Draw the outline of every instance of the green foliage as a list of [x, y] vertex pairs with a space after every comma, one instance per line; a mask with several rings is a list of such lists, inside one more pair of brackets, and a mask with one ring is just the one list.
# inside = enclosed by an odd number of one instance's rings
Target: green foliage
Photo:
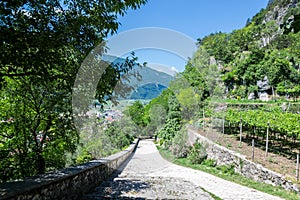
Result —
[[207, 157], [206, 147], [205, 144], [201, 143], [197, 140], [193, 145], [193, 146], [189, 153], [187, 158], [192, 162], [190, 163], [197, 164], [201, 164]]
[[132, 105], [127, 108], [128, 109], [123, 112], [128, 116], [130, 116], [134, 123], [139, 126], [145, 126], [146, 122], [144, 120], [144, 105], [139, 101], [135, 101]]
[[145, 113], [146, 115], [149, 114], [150, 111], [153, 106], [157, 105], [162, 106], [162, 108], [166, 110], [167, 112], [168, 110], [168, 105], [169, 97], [171, 94], [172, 93], [171, 90], [167, 89], [165, 90], [157, 97], [151, 100], [145, 107]]
[[1, 76], [19, 76], [38, 75], [43, 78], [49, 78], [54, 76], [53, 72], [58, 71], [65, 77], [72, 77], [77, 70], [70, 74], [64, 73], [67, 67], [74, 65], [78, 67], [82, 60], [94, 47], [102, 42], [105, 37], [116, 32], [119, 26], [117, 19], [117, 15], [124, 15], [127, 9], [136, 9], [146, 2], [145, 0], [121, 1], [109, 1], [103, 2], [100, 0], [89, 2], [85, 2], [77, 0], [63, 1], [43, 1], [28, 1], [9, 2], [1, 1], [0, 8], [2, 14], [0, 20], [2, 46], [0, 50], [1, 58], [1, 65], [0, 72]]
[[215, 167], [223, 173], [223, 174], [227, 174], [231, 175], [235, 174], [234, 167], [233, 163], [232, 165], [220, 165]]
[[[174, 159], [174, 155], [173, 157], [170, 152], [164, 149], [158, 147], [158, 149], [161, 155], [166, 159], [173, 162], [174, 163], [182, 166], [191, 168], [196, 170], [200, 170], [211, 174], [226, 180], [251, 188], [267, 193], [273, 195], [278, 196], [285, 199], [294, 200], [299, 199], [299, 195], [298, 194], [294, 192], [290, 192], [280, 187], [275, 187], [269, 184], [254, 181], [254, 180], [245, 177], [237, 173], [232, 173], [231, 174], [232, 170], [229, 170], [230, 173], [223, 173], [218, 169], [214, 166], [210, 167], [204, 162], [208, 161], [210, 163], [216, 162], [215, 161], [208, 159], [204, 161], [200, 164], [193, 164], [186, 158]], [[229, 168], [231, 167], [227, 167], [225, 168]], [[222, 170], [225, 171], [227, 170]]]
[[0, 167], [2, 172], [0, 178], [4, 181], [14, 178], [21, 178], [33, 175], [37, 173], [42, 173], [46, 170], [64, 167], [65, 163], [64, 157], [66, 152], [74, 152], [78, 141], [78, 136], [72, 122], [72, 118], [70, 110], [70, 106], [66, 106], [69, 96], [60, 88], [64, 88], [64, 81], [58, 81], [46, 84], [37, 80], [32, 80], [26, 77], [14, 78], [16, 79], [6, 77], [4, 86], [1, 91], [0, 108], [0, 114], [1, 121], [0, 125], [2, 132], [0, 136], [0, 151], [3, 152]]
[[201, 164], [205, 166], [211, 167], [215, 167], [217, 162], [215, 161], [217, 160], [209, 159], [205, 159]]
[[93, 159], [92, 155], [87, 150], [83, 150], [79, 156], [77, 157], [76, 162], [77, 164], [81, 164], [86, 163]]
[[265, 57], [263, 62], [262, 71], [264, 71], [269, 80], [270, 84], [275, 86], [280, 82], [283, 80], [291, 80], [290, 75], [294, 69], [292, 68], [291, 64], [288, 60], [290, 56], [287, 52], [283, 51], [274, 50], [265, 54]]
[[[84, 59], [93, 48], [101, 43], [108, 36], [116, 32], [119, 25], [116, 16], [125, 14], [127, 9], [136, 9], [146, 2], [145, 0], [122, 1], [95, 1], [87, 2], [75, 0], [68, 1], [0, 1], [0, 8], [0, 27], [1, 31], [0, 66], [0, 77], [1, 81], [0, 90], [0, 125], [1, 129], [0, 140], [0, 180], [5, 181], [22, 178], [65, 166], [66, 160], [66, 154], [75, 152], [79, 137], [73, 123], [73, 115], [71, 105], [72, 88], [79, 68]], [[115, 84], [119, 79], [121, 74], [129, 70], [136, 59], [133, 54], [132, 58], [128, 58], [124, 64], [107, 67], [106, 75], [101, 78], [97, 88], [97, 98], [102, 103], [106, 95], [110, 97]], [[85, 153], [82, 160], [89, 158], [89, 154]], [[100, 54], [105, 50], [100, 48]]]
[[[240, 120], [241, 118], [243, 122], [243, 126], [247, 127], [251, 127], [250, 130], [253, 130], [253, 127], [259, 128], [265, 130], [266, 130], [268, 126], [268, 122], [269, 122], [271, 130], [291, 138], [300, 138], [300, 123], [299, 125], [300, 118], [299, 114], [285, 113], [279, 110], [272, 110], [272, 112], [265, 111], [261, 110], [246, 110], [248, 111], [234, 110], [231, 109], [226, 112], [226, 121], [230, 122], [231, 127], [239, 127]], [[253, 132], [253, 134], [261, 134], [257, 132]], [[264, 132], [262, 136], [265, 136], [265, 132]]]
[[112, 154], [122, 150], [130, 145], [130, 143], [134, 140], [134, 136], [138, 135], [138, 130], [136, 125], [129, 118], [125, 117], [110, 124], [105, 125], [105, 129], [102, 125], [98, 124], [97, 119], [92, 120], [88, 122], [85, 126], [85, 130], [81, 132], [80, 139], [80, 145], [77, 149], [75, 153], [71, 155], [71, 159], [75, 160], [75, 164], [80, 164], [89, 161], [93, 159], [98, 159]]
[[[253, 24], [249, 24], [251, 25], [245, 27], [245, 28], [233, 31], [228, 37], [229, 37], [228, 42], [228, 47], [226, 48], [230, 48], [230, 50], [231, 54], [237, 52], [249, 51], [250, 50], [255, 48], [256, 46], [254, 42], [253, 44], [253, 39], [255, 36], [255, 30]], [[231, 60], [223, 60], [227, 63], [233, 60], [234, 59], [233, 56]]]
[[171, 146], [169, 148], [174, 156], [177, 158], [185, 158], [189, 154], [190, 148], [188, 144], [188, 139], [187, 130], [184, 128], [183, 128], [179, 131], [178, 131], [172, 140]]
[[258, 25], [262, 24], [263, 21], [266, 13], [267, 13], [267, 10], [265, 9], [261, 9], [260, 12], [255, 15], [252, 19], [253, 20], [251, 20], [254, 25]]
[[[291, 1], [279, 1], [269, 5], [267, 9], [263, 9], [248, 22], [246, 27], [229, 33], [217, 33], [208, 35], [202, 39], [198, 39], [199, 48], [189, 63], [200, 68], [201, 76], [205, 79], [204, 84], [207, 88], [211, 97], [217, 87], [218, 94], [222, 94], [223, 87], [219, 82], [217, 73], [212, 73], [217, 71], [222, 72], [222, 81], [228, 90], [227, 95], [237, 98], [245, 98], [250, 92], [254, 92], [257, 97], [258, 90], [254, 88], [256, 87], [258, 81], [262, 80], [265, 76], [269, 79], [269, 84], [276, 90], [277, 85], [284, 80], [294, 83], [296, 85], [300, 84], [300, 74], [298, 70], [300, 62], [299, 59], [300, 36], [299, 31], [289, 32], [282, 34], [283, 30], [287, 25], [279, 27], [275, 20], [265, 20], [267, 13], [271, 11], [275, 5], [284, 6]], [[299, 20], [298, 18], [299, 12], [299, 2], [296, 7], [290, 8], [285, 17], [286, 21], [292, 14], [296, 24]], [[221, 69], [216, 69], [213, 63], [208, 63], [212, 56], [216, 59], [218, 64], [221, 64]], [[295, 98], [298, 95], [297, 88], [290, 88], [291, 96]], [[185, 71], [191, 71], [188, 64]]]
[[[188, 87], [190, 88], [184, 88], [180, 90], [179, 94], [176, 95], [177, 98], [181, 106], [182, 110], [183, 116], [185, 119], [189, 119], [194, 116], [197, 111], [198, 111], [198, 107], [200, 102], [200, 96], [196, 93], [194, 91], [192, 87]], [[187, 98], [188, 97], [190, 98]]]
[[213, 56], [218, 60], [226, 62], [230, 62], [233, 58], [233, 56], [228, 44], [229, 39], [229, 35], [227, 33], [223, 33], [219, 32], [220, 33], [210, 34], [210, 35], [205, 37], [201, 40], [200, 45], [203, 46], [208, 53]]
[[158, 132], [158, 137], [161, 139], [163, 139], [163, 141], [169, 143], [179, 130], [180, 130], [181, 126], [181, 114], [180, 107], [179, 103], [176, 98], [175, 95], [170, 95], [168, 105], [168, 112], [166, 122], [164, 126]]

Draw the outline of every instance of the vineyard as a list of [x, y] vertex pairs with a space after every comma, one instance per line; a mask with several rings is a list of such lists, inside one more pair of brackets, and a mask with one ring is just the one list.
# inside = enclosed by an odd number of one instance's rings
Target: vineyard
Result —
[[282, 103], [278, 104], [271, 104], [271, 103], [244, 105], [234, 103], [234, 106], [230, 103], [215, 103], [205, 106], [204, 110], [200, 113], [202, 115], [200, 119], [194, 126], [198, 128], [198, 133], [222, 146], [246, 156], [250, 160], [272, 170], [287, 176], [292, 180], [298, 183], [299, 175], [297, 160], [299, 155], [300, 145], [300, 114], [297, 114], [299, 110], [299, 105], [294, 105], [293, 109], [285, 109]]
[[235, 110], [231, 109], [226, 112], [225, 118], [228, 123], [230, 128], [240, 127], [241, 123], [244, 128], [254, 136], [257, 135], [262, 137], [266, 137], [266, 131], [268, 127], [271, 134], [277, 137], [284, 138], [285, 140], [289, 138], [295, 140], [300, 138], [300, 115], [291, 113], [284, 113], [278, 110], [269, 111], [259, 110]]

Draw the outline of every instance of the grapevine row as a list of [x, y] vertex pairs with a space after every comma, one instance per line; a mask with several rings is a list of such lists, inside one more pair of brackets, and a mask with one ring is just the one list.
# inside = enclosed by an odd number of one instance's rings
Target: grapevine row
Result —
[[230, 122], [231, 126], [239, 126], [242, 119], [242, 126], [259, 128], [260, 129], [265, 129], [269, 126], [272, 132], [279, 133], [286, 136], [295, 138], [300, 139], [300, 115], [298, 114], [287, 113], [277, 112], [269, 112], [261, 110], [248, 110], [244, 111], [238, 110], [231, 110], [226, 111], [226, 122]]

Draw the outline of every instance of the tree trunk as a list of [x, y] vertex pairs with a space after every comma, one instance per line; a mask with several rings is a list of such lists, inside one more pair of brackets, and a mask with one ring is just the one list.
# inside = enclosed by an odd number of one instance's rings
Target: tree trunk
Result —
[[41, 154], [39, 153], [37, 157], [37, 166], [36, 166], [38, 174], [42, 174], [45, 173], [45, 160]]

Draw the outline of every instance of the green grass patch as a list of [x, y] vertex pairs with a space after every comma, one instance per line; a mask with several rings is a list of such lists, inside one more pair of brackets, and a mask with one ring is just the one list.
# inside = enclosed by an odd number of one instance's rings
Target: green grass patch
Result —
[[[268, 184], [257, 182], [251, 179], [245, 177], [232, 171], [232, 167], [230, 166], [222, 165], [224, 166], [218, 166], [214, 167], [212, 162], [211, 160], [207, 160], [205, 161], [201, 164], [193, 164], [186, 158], [182, 158], [176, 159], [172, 154], [170, 151], [163, 149], [158, 146], [159, 147], [157, 147], [162, 157], [167, 160], [181, 166], [187, 167], [205, 172], [216, 176], [229, 181], [263, 192], [289, 200], [299, 200], [300, 196], [295, 192], [290, 192], [280, 187], [274, 186]], [[219, 197], [215, 197], [211, 196], [216, 199], [220, 199]]]

